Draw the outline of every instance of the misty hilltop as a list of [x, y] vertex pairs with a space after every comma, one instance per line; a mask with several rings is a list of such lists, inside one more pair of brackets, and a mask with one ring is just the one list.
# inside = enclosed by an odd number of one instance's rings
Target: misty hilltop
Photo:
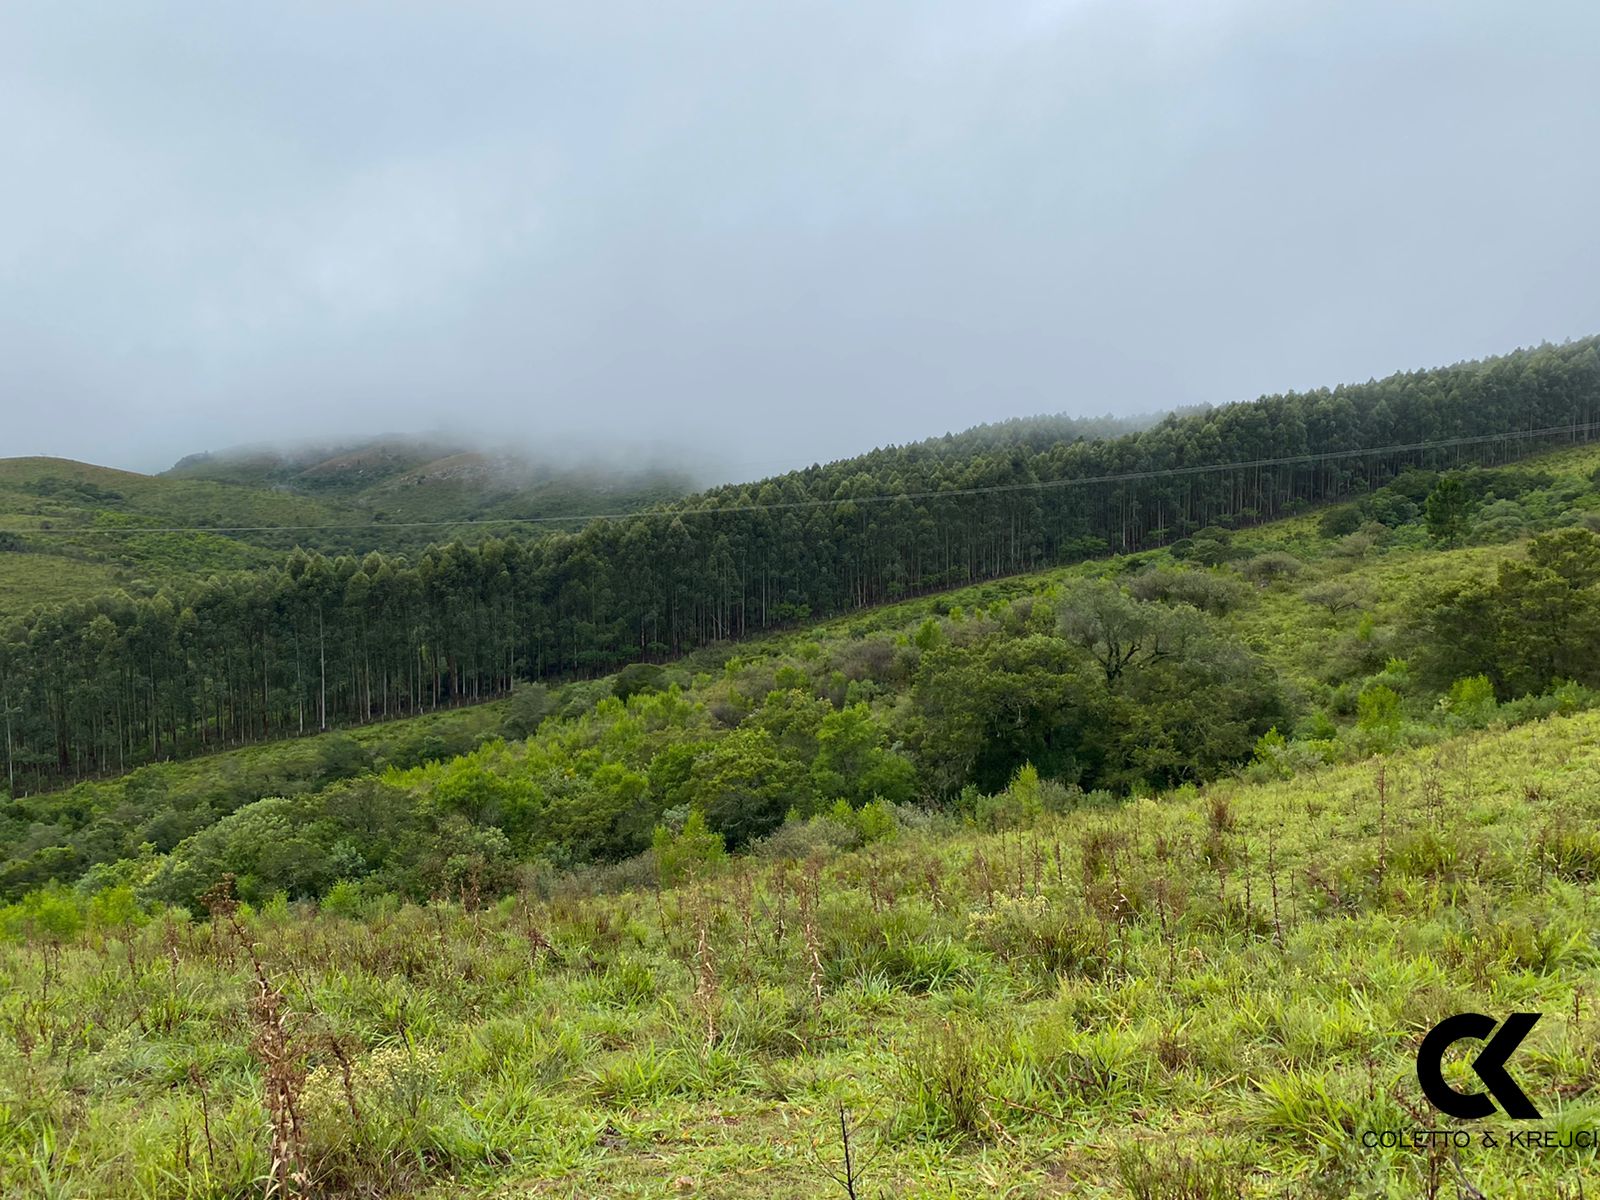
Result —
[[[686, 499], [719, 470], [718, 487], [736, 487], [733, 465], [719, 466], [711, 453], [694, 462], [562, 446], [490, 445], [466, 437], [410, 433], [337, 443], [258, 444], [188, 455], [164, 473], [148, 474], [42, 456], [0, 459], [0, 617], [24, 613], [37, 606], [123, 590], [145, 596], [175, 581], [270, 568], [295, 546], [332, 555], [415, 554], [432, 545], [575, 530], [596, 514], [625, 514]], [[1078, 418], [1059, 414], [1020, 417], [875, 450], [782, 476], [792, 482], [868, 474], [890, 480], [906, 461], [939, 461], [961, 469], [987, 453], [1036, 455], [1058, 446], [1123, 435], [1154, 425], [1158, 416]]]
[[164, 477], [263, 487], [304, 496], [347, 501], [367, 510], [373, 520], [465, 520], [582, 515], [608, 503], [630, 509], [645, 503], [674, 498], [694, 490], [697, 480], [685, 469], [652, 462], [621, 462], [505, 448], [491, 450], [462, 439], [391, 433], [365, 440], [331, 444], [253, 445], [187, 455], [164, 473]]
[[631, 512], [683, 496], [695, 487], [687, 472], [652, 465], [591, 462], [542, 463], [528, 456], [399, 435], [333, 447], [249, 448], [190, 455], [162, 474], [147, 474], [41, 455], [0, 459], [0, 617], [26, 612], [35, 606], [123, 589], [141, 595], [183, 579], [269, 567], [296, 545], [331, 554], [416, 553], [432, 543], [507, 532], [507, 521], [533, 520], [530, 531], [569, 525], [595, 513]]
[[289, 490], [356, 491], [467, 449], [464, 445], [406, 435], [387, 435], [362, 441], [297, 445], [254, 444], [188, 454], [163, 474], [170, 477], [209, 479], [217, 481], [281, 487]]
[[[353, 503], [368, 511], [373, 520], [471, 520], [576, 515], [606, 511], [605, 500], [629, 510], [644, 502], [677, 499], [697, 490], [795, 474], [806, 467], [773, 473], [741, 468], [713, 450], [694, 455], [661, 451], [652, 457], [628, 450], [604, 451], [566, 441], [524, 446], [510, 441], [492, 448], [480, 437], [396, 433], [340, 442], [260, 443], [186, 455], [160, 477], [271, 489], [276, 493]], [[962, 457], [1003, 446], [1038, 452], [1056, 445], [1121, 436], [1150, 427], [1170, 414], [1155, 412], [1127, 416], [1044, 413], [1014, 417], [944, 434], [866, 448], [826, 464], [858, 463], [868, 468], [884, 457], [906, 452], [937, 457]], [[589, 509], [564, 507], [557, 501], [579, 495], [594, 498]], [[1184, 413], [1204, 411], [1198, 406], [1175, 411]]]

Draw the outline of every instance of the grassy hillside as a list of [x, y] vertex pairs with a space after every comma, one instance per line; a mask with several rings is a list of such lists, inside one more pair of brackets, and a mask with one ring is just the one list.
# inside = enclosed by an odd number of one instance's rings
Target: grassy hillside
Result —
[[1255, 785], [1226, 782], [1107, 807], [1022, 779], [967, 824], [929, 817], [818, 822], [752, 858], [724, 861], [679, 839], [676, 888], [585, 895], [581, 882], [533, 878], [497, 905], [401, 905], [338, 891], [322, 905], [214, 906], [209, 923], [137, 916], [114, 891], [79, 913], [44, 903], [11, 918], [32, 940], [3, 947], [0, 1185], [13, 1196], [245, 1195], [271, 1170], [269, 1116], [295, 1111], [277, 1145], [316, 1195], [842, 1196], [842, 1108], [863, 1196], [1564, 1196], [1594, 1170], [1592, 1151], [1384, 1151], [1361, 1146], [1363, 1131], [1439, 1125], [1419, 1095], [1412, 1068], [1419, 1038], [1440, 1017], [1461, 1010], [1545, 1013], [1513, 1066], [1552, 1129], [1594, 1126], [1597, 961], [1592, 908], [1600, 858], [1600, 717], [1586, 713]]
[[28, 553], [0, 553], [0, 616], [25, 612], [37, 604], [56, 604], [110, 590], [125, 583], [125, 572], [107, 563], [87, 561], [56, 554]]
[[202, 453], [186, 456], [164, 474], [173, 478], [196, 478], [253, 486], [282, 487], [294, 490], [318, 490], [350, 495], [459, 449], [455, 446], [418, 438], [386, 437], [355, 445], [331, 446], [305, 446], [296, 448], [240, 447], [215, 453]]
[[141, 529], [237, 526], [318, 525], [348, 518], [348, 513], [314, 499], [202, 480], [175, 480], [48, 458], [0, 459], [0, 529], [20, 532], [0, 536], [0, 617], [22, 613], [37, 605], [84, 597], [118, 587], [147, 594], [163, 584], [189, 576], [244, 570], [274, 562], [294, 541], [281, 535], [137, 532]]

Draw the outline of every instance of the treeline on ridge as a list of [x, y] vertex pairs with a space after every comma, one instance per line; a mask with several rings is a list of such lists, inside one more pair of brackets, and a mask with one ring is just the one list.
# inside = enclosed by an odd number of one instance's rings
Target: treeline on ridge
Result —
[[[294, 555], [280, 568], [168, 588], [148, 598], [119, 593], [36, 611], [0, 630], [0, 693], [8, 786], [15, 794], [60, 780], [234, 744], [426, 710], [505, 693], [519, 680], [602, 671], [632, 661], [665, 659], [698, 645], [928, 591], [1098, 555], [1166, 544], [1208, 526], [1248, 524], [1375, 488], [1402, 471], [1505, 461], [1561, 441], [1589, 440], [1600, 417], [1600, 337], [1450, 367], [1170, 417], [1141, 432], [1096, 441], [1051, 439], [1039, 423], [993, 427], [969, 454], [941, 452], [938, 441], [888, 449], [751, 484], [714, 489], [636, 519], [593, 522], [578, 533], [432, 547], [415, 557]], [[1457, 444], [1420, 450], [1391, 447], [1454, 440]]]

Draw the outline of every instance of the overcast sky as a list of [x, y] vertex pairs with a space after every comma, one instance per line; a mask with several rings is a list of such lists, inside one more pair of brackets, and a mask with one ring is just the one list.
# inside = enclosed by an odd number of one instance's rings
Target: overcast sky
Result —
[[5, 0], [0, 28], [0, 455], [47, 453], [142, 469], [243, 441], [452, 427], [535, 444], [579, 438], [699, 449], [740, 476], [1035, 411], [1136, 412], [1370, 377], [1600, 330], [1600, 5], [1182, 0], [727, 2], [157, 2]]

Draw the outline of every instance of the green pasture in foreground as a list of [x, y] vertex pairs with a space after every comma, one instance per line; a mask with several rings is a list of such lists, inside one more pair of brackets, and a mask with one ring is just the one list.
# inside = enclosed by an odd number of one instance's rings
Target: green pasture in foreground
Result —
[[[1594, 898], [1600, 867], [1600, 715], [1583, 713], [1252, 786], [1231, 781], [1120, 805], [1094, 805], [1026, 774], [967, 818], [815, 818], [748, 859], [723, 860], [687, 835], [658, 846], [658, 866], [685, 882], [589, 895], [597, 877], [534, 878], [498, 905], [406, 905], [335, 890], [321, 908], [279, 903], [192, 923], [174, 915], [140, 917], [115, 890], [88, 905], [38, 898], [0, 960], [0, 1193], [20, 1197], [249, 1196], [271, 1172], [270, 1115], [296, 1114], [276, 1143], [310, 1195], [815, 1197], [840, 1194], [842, 1106], [865, 1196], [1574, 1196], [1596, 1168], [1590, 1151], [1470, 1148], [1456, 1156], [1363, 1148], [1363, 1131], [1447, 1124], [1429, 1110], [1413, 1077], [1416, 1044], [1434, 1022], [1457, 1011], [1544, 1013], [1512, 1066], [1551, 1129], [1594, 1128], [1600, 1018]], [[1497, 1117], [1469, 1128], [1507, 1134], [1514, 1123]], [[1446, 1076], [1470, 1088], [1464, 1063], [1451, 1059]]]

